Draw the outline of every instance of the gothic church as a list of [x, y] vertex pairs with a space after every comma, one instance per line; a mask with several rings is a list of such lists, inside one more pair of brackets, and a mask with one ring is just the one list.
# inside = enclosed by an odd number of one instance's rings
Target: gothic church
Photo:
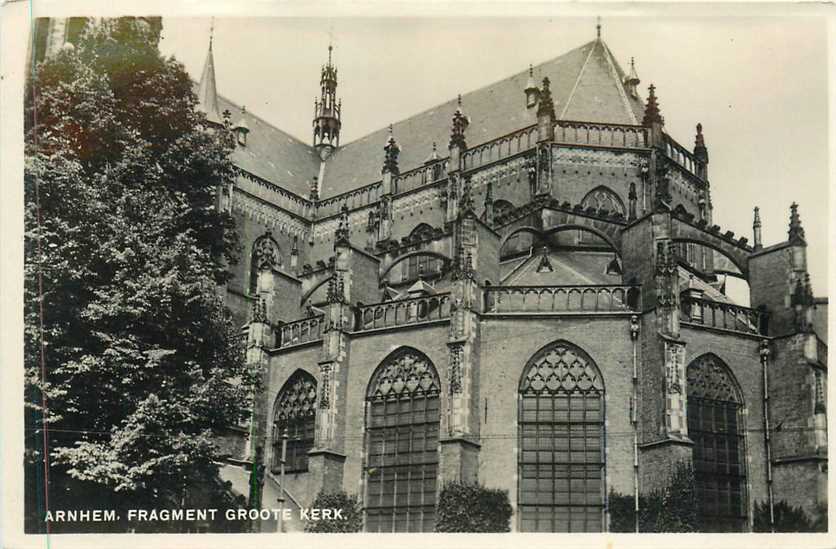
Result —
[[[432, 532], [438, 494], [445, 481], [468, 481], [509, 491], [513, 532], [600, 532], [609, 529], [609, 493], [632, 495], [658, 488], [675, 462], [687, 462], [695, 469], [701, 518], [719, 531], [751, 531], [755, 504], [786, 502], [815, 515], [827, 500], [826, 369], [826, 299], [813, 297], [806, 265], [807, 244], [797, 205], [790, 206], [787, 240], [769, 245], [761, 241], [761, 222], [755, 207], [752, 240], [722, 229], [713, 217], [707, 141], [698, 123], [693, 148], [668, 135], [653, 84], [643, 100], [634, 63], [625, 71], [599, 35], [594, 41], [349, 143], [340, 143], [343, 109], [338, 96], [338, 73], [329, 49], [312, 118], [311, 142], [302, 142], [217, 94], [211, 45], [197, 92], [208, 121], [235, 133], [237, 180], [219, 193], [219, 206], [234, 214], [246, 249], [224, 293], [243, 330], [248, 361], [263, 372], [264, 388], [253, 400], [253, 421], [223, 440], [230, 460], [221, 472], [234, 488], [247, 496], [253, 460], [264, 466], [259, 506], [308, 507], [318, 492], [344, 490], [361, 498], [366, 532]], [[733, 303], [720, 282], [733, 276], [749, 283], [749, 307]], [[277, 522], [261, 521], [257, 529], [276, 532]], [[286, 441], [283, 487], [280, 478], [282, 440]]]

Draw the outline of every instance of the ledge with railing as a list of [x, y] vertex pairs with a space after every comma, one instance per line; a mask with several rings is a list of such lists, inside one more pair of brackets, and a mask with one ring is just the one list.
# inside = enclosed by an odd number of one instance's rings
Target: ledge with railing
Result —
[[689, 174], [701, 182], [703, 181], [699, 176], [698, 167], [699, 161], [691, 152], [668, 135], [666, 133], [664, 138], [666, 155]]
[[449, 162], [449, 158], [444, 158], [435, 161], [404, 172], [394, 178], [393, 194], [399, 194], [408, 192], [447, 178]]
[[729, 331], [759, 335], [767, 335], [768, 313], [759, 310], [710, 300], [682, 295], [680, 303], [681, 321], [685, 323]]
[[324, 322], [324, 315], [317, 315], [319, 316], [310, 317], [283, 324], [279, 330], [279, 336], [278, 347], [283, 348], [304, 343], [316, 341], [322, 339], [322, 334]]
[[632, 312], [638, 311], [640, 304], [640, 287], [632, 285], [561, 285], [557, 286], [490, 286], [485, 289], [485, 313], [561, 313]]
[[448, 319], [451, 314], [450, 293], [441, 293], [432, 295], [367, 305], [361, 305], [356, 312], [357, 317], [355, 331], [359, 332], [408, 325], [417, 324]]
[[587, 145], [616, 148], [647, 148], [647, 130], [642, 126], [597, 123], [560, 120], [555, 127], [555, 141], [560, 144]]

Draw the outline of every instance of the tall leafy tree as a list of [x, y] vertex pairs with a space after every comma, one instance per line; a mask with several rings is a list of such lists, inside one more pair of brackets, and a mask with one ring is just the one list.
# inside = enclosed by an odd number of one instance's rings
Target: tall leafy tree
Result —
[[226, 128], [211, 128], [198, 110], [191, 80], [180, 63], [158, 52], [159, 26], [143, 20], [124, 18], [91, 24], [79, 42], [41, 63], [32, 74], [26, 109], [25, 212], [25, 347], [29, 512], [42, 519], [45, 503], [91, 507], [91, 501], [73, 501], [74, 496], [98, 497], [116, 507], [184, 505], [194, 485], [210, 486], [217, 475], [217, 433], [241, 421], [255, 379], [245, 367], [236, 329], [217, 289], [228, 278], [226, 265], [236, 260], [237, 238], [230, 216], [216, 208], [216, 189], [232, 180], [234, 170], [227, 156], [234, 145]]

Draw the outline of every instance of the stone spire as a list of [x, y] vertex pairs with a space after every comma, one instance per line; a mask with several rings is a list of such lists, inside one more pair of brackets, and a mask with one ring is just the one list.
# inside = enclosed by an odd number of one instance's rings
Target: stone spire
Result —
[[762, 225], [759, 211], [759, 207], [754, 207], [753, 232], [753, 249], [758, 250], [762, 249], [762, 234], [761, 227]]
[[385, 151], [382, 173], [390, 173], [394, 175], [399, 175], [398, 160], [400, 152], [400, 148], [395, 139], [393, 133], [393, 128], [390, 123], [388, 138], [384, 147], [384, 153]]
[[335, 148], [339, 147], [339, 140], [341, 125], [341, 101], [336, 98], [336, 92], [338, 80], [337, 75], [337, 70], [332, 61], [333, 46], [329, 43], [328, 50], [328, 61], [326, 65], [322, 66], [320, 83], [321, 93], [319, 99], [315, 101], [313, 125], [313, 143], [323, 161]]
[[210, 33], [209, 48], [200, 81], [197, 94], [198, 100], [198, 109], [204, 113], [208, 122], [219, 125], [224, 125], [220, 115], [217, 96], [215, 72], [213, 53], [213, 41], [214, 21]]
[[649, 89], [649, 93], [642, 122], [642, 125], [648, 127], [654, 124], [664, 125], [664, 119], [661, 114], [657, 98], [655, 94], [655, 84], [650, 84]]
[[430, 154], [425, 161], [425, 165], [426, 164], [434, 162], [439, 159], [439, 156], [437, 150], [437, 145], [435, 141], [432, 144], [432, 150]]
[[798, 207], [797, 203], [793, 202], [790, 207], [791, 213], [788, 234], [788, 242], [796, 244], [806, 244], [804, 229], [803, 229], [798, 211]]
[[694, 150], [694, 157], [698, 160], [696, 168], [697, 175], [705, 181], [707, 178], [707, 168], [709, 161], [709, 157], [702, 130], [702, 124], [698, 123], [696, 126], [696, 132]]
[[462, 108], [461, 94], [459, 95], [457, 101], [457, 108], [452, 118], [451, 133], [449, 145], [449, 148], [459, 147], [463, 152], [466, 148], [465, 132], [470, 122], [467, 116], [464, 115]]
[[549, 141], [554, 140], [554, 125], [556, 121], [555, 107], [550, 90], [550, 80], [546, 76], [543, 80], [538, 102], [537, 113], [538, 142]]
[[555, 107], [550, 90], [550, 81], [548, 77], [544, 77], [542, 84], [542, 88], [540, 94], [540, 100], [539, 100], [537, 113], [538, 119], [541, 117], [548, 117], [553, 124], [556, 119]]
[[631, 57], [630, 66], [630, 70], [628, 74], [624, 77], [624, 82], [625, 88], [628, 93], [635, 98], [639, 97], [638, 96], [637, 87], [641, 82], [637, 74], [635, 67], [635, 63], [634, 58]]

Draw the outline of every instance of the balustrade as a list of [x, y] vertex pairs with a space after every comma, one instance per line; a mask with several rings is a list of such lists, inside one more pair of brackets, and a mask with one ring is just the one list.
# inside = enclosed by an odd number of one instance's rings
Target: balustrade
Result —
[[485, 289], [485, 311], [489, 313], [580, 312], [612, 312], [637, 311], [640, 303], [638, 286], [618, 285], [567, 285], [565, 286], [492, 286]]
[[603, 124], [573, 121], [559, 121], [555, 129], [555, 141], [559, 143], [625, 148], [646, 148], [646, 129], [641, 126]]
[[767, 329], [768, 314], [758, 310], [731, 304], [713, 301], [707, 299], [685, 296], [681, 296], [681, 320], [688, 323], [737, 332], [766, 335]]
[[357, 310], [356, 332], [420, 323], [449, 318], [451, 313], [450, 295], [446, 293], [361, 306]]
[[279, 347], [282, 348], [294, 345], [318, 340], [322, 338], [322, 329], [324, 321], [324, 315], [318, 315], [318, 316], [306, 318], [283, 324], [280, 328], [280, 332]]
[[529, 126], [518, 131], [479, 145], [467, 150], [463, 155], [464, 170], [469, 170], [486, 165], [534, 148], [537, 142], [537, 131], [536, 126]]

